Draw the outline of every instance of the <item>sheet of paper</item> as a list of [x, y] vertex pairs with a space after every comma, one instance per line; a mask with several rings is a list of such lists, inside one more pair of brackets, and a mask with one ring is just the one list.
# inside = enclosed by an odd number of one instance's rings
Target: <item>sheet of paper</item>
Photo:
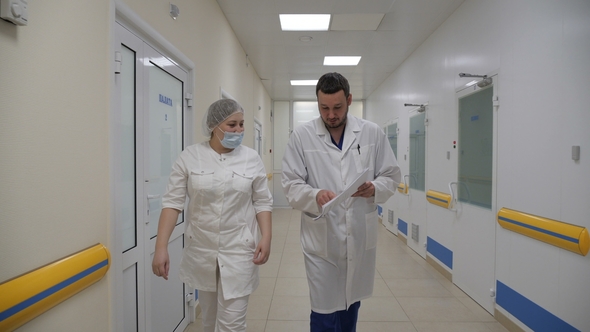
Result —
[[327, 214], [331, 209], [333, 207], [338, 205], [348, 198], [357, 191], [358, 187], [359, 187], [364, 183], [370, 179], [368, 177], [369, 173], [369, 169], [367, 168], [351, 183], [344, 189], [344, 191], [328, 202], [322, 206], [322, 210], [320, 215], [313, 219], [316, 220], [321, 218]]

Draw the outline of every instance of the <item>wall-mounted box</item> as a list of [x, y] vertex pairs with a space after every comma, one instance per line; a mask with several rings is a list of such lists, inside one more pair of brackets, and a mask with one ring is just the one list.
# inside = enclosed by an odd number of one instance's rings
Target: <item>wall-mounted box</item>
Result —
[[0, 0], [0, 18], [11, 22], [17, 25], [27, 26], [28, 22], [28, 5], [27, 0]]

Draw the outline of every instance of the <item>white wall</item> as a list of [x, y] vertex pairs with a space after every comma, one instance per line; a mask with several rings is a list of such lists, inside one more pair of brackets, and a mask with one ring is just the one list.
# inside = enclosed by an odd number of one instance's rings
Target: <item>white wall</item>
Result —
[[[109, 27], [107, 23], [109, 4], [103, 1], [87, 2], [58, 0], [29, 3], [29, 26], [18, 27], [0, 19], [0, 262], [0, 282], [37, 268], [97, 243], [107, 244], [107, 227], [109, 220], [108, 192], [108, 121], [109, 99], [108, 63]], [[52, 311], [51, 317], [43, 317], [30, 323], [27, 331], [51, 331], [66, 330], [72, 326], [71, 322], [82, 322], [96, 331], [107, 331], [109, 326], [108, 283], [105, 277], [99, 282]]]
[[[28, 26], [18, 27], [0, 19], [0, 283], [97, 243], [109, 244], [110, 207], [109, 188], [109, 121], [112, 47], [111, 32], [114, 21], [114, 1], [99, 1], [54, 0], [30, 2]], [[124, 1], [128, 6], [190, 59], [196, 65], [194, 100], [195, 137], [198, 142], [205, 139], [200, 132], [200, 121], [206, 107], [218, 98], [221, 87], [241, 102], [246, 111], [246, 145], [253, 146], [254, 115], [263, 123], [263, 136], [269, 139], [271, 131], [269, 116], [271, 101], [215, 0], [175, 0], [181, 14], [176, 22], [169, 17], [169, 0], [140, 1]], [[74, 326], [84, 326], [84, 331], [111, 331], [109, 285], [107, 277], [23, 326], [20, 330], [33, 331], [68, 331]], [[263, 159], [269, 173], [271, 169], [271, 156], [267, 153]]]
[[[433, 170], [447, 164], [446, 154], [457, 134], [455, 90], [467, 82], [458, 73], [490, 74], [496, 70], [499, 74], [498, 145], [497, 208], [505, 207], [590, 228], [590, 157], [590, 109], [590, 2], [586, 0], [537, 0], [502, 1], [468, 0], [366, 100], [366, 117], [384, 126], [386, 120], [399, 116], [401, 124], [407, 123], [407, 110], [402, 103], [429, 103], [428, 116], [430, 120], [427, 188], [447, 192], [446, 183], [456, 176], [456, 165], [437, 170], [436, 177]], [[590, 274], [590, 255], [585, 257], [497, 227], [496, 256], [496, 277], [530, 300], [580, 330], [589, 330], [590, 289], [587, 279]], [[575, 163], [571, 158], [571, 145], [581, 145], [581, 160]], [[399, 139], [398, 151], [405, 151], [408, 143]], [[401, 152], [399, 158], [402, 169], [408, 169]], [[430, 215], [428, 232], [446, 232], [441, 229], [431, 228]], [[434, 237], [449, 238], [448, 234], [434, 234]]]

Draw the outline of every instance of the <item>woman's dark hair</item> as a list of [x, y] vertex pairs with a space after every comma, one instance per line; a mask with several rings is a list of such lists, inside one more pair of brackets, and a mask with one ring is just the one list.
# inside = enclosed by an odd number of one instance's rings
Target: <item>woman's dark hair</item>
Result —
[[325, 94], [332, 94], [336, 93], [341, 90], [343, 90], [345, 97], [348, 98], [350, 91], [350, 87], [348, 82], [346, 78], [340, 74], [335, 72], [324, 74], [318, 81], [316, 88], [316, 98], [319, 90], [320, 91]]

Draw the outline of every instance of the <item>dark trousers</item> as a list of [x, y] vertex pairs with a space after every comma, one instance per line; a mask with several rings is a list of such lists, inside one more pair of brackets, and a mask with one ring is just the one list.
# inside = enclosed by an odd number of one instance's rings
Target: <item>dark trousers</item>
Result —
[[328, 314], [321, 314], [312, 311], [310, 317], [310, 332], [355, 332], [358, 316], [358, 312], [360, 305], [360, 301], [352, 304], [347, 310], [343, 310]]

